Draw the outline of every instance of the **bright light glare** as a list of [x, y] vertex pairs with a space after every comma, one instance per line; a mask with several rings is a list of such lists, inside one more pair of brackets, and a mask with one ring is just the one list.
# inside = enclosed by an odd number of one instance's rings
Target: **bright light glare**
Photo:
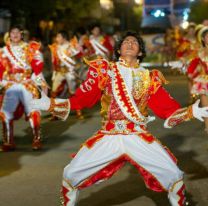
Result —
[[141, 5], [143, 2], [143, 0], [135, 0], [135, 3]]
[[108, 10], [113, 8], [113, 2], [110, 0], [100, 0], [100, 4], [102, 8]]
[[190, 9], [189, 11], [189, 9], [185, 9], [183, 13], [183, 20], [186, 21], [188, 20], [189, 16]]
[[160, 17], [164, 17], [165, 15], [165, 13], [164, 12], [160, 10], [157, 10], [153, 12], [152, 15], [157, 18]]
[[189, 22], [188, 21], [184, 21], [183, 23], [182, 21], [181, 27], [184, 29], [188, 28], [189, 24]]

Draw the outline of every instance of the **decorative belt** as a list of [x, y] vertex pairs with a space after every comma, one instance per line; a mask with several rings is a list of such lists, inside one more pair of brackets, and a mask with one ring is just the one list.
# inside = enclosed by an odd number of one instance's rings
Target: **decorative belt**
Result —
[[136, 124], [127, 120], [111, 120], [109, 121], [103, 122], [103, 125], [101, 129], [102, 132], [109, 132], [113, 134], [121, 133], [123, 134], [138, 133], [142, 133], [146, 132], [146, 125], [143, 124], [143, 125]]
[[7, 73], [6, 75], [6, 79], [10, 81], [19, 82], [21, 82], [31, 78], [31, 75], [32, 71], [30, 70], [20, 69], [16, 69], [11, 72], [13, 73]]

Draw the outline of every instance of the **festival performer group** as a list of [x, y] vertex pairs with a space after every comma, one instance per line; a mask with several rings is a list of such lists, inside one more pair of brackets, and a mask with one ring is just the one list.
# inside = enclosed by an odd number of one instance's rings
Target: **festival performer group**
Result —
[[[34, 41], [24, 42], [22, 36], [22, 29], [17, 26], [11, 28], [4, 47], [0, 51], [0, 85], [1, 89], [0, 116], [3, 126], [2, 151], [10, 151], [16, 148], [15, 139], [13, 133], [13, 123], [25, 114], [25, 118], [30, 124], [33, 132], [32, 149], [37, 150], [42, 148], [40, 128], [41, 120], [41, 111], [49, 112], [54, 119], [66, 120], [70, 115], [71, 111], [75, 111], [79, 120], [84, 118], [82, 112], [84, 108], [92, 108], [99, 100], [101, 104], [102, 126], [97, 132], [84, 142], [72, 161], [64, 168], [62, 186], [63, 206], [76, 206], [79, 190], [108, 179], [128, 162], [134, 166], [142, 176], [147, 187], [156, 192], [167, 192], [169, 201], [172, 206], [181, 206], [186, 205], [185, 188], [182, 171], [178, 168], [175, 156], [154, 136], [147, 129], [147, 124], [156, 118], [148, 114], [148, 109], [152, 110], [154, 115], [164, 119], [164, 127], [170, 129], [179, 124], [194, 118], [205, 122], [205, 131], [208, 131], [208, 86], [207, 69], [208, 65], [206, 57], [208, 53], [208, 28], [203, 26], [197, 32], [197, 43], [191, 39], [183, 41], [183, 45], [188, 44], [181, 50], [182, 43], [178, 45], [178, 57], [182, 66], [186, 68], [186, 73], [191, 83], [191, 94], [200, 95], [201, 105], [199, 100], [183, 108], [163, 87], [167, 82], [160, 70], [148, 70], [140, 65], [146, 54], [143, 39], [135, 32], [126, 32], [116, 45], [112, 37], [102, 35], [99, 25], [93, 25], [90, 30], [90, 36], [82, 32], [70, 39], [65, 31], [60, 31], [56, 34], [55, 43], [49, 46], [51, 52], [52, 70], [52, 88], [46, 81], [43, 74], [44, 63], [41, 48], [41, 43]], [[87, 69], [87, 73], [83, 68]]]
[[[48, 45], [51, 51], [52, 63], [52, 85], [50, 89], [44, 77], [42, 72], [44, 65], [43, 55], [41, 51], [41, 43], [36, 41], [25, 42], [23, 39], [23, 29], [17, 25], [11, 27], [10, 31], [5, 36], [5, 46], [0, 49], [0, 87], [1, 91], [0, 102], [0, 118], [2, 121], [3, 134], [1, 151], [10, 151], [16, 148], [15, 140], [13, 132], [13, 127], [14, 121], [20, 119], [25, 113], [25, 120], [29, 122], [32, 129], [33, 136], [32, 145], [32, 150], [38, 150], [42, 148], [41, 133], [40, 129], [41, 119], [41, 112], [30, 108], [30, 100], [40, 98], [40, 91], [50, 91], [50, 96], [53, 98], [66, 95], [70, 96], [73, 95], [80, 82], [86, 77], [86, 71], [83, 70], [84, 64], [82, 58], [98, 55], [110, 55], [112, 52], [112, 48], [111, 43], [107, 37], [101, 35], [99, 25], [95, 25], [91, 28], [98, 31], [93, 33], [95, 36], [86, 37], [82, 43], [75, 36], [69, 40], [67, 31], [60, 31], [56, 34], [55, 41], [52, 45]], [[76, 111], [78, 119], [84, 119], [81, 109], [77, 109]], [[54, 114], [50, 120], [55, 120], [56, 118]]]

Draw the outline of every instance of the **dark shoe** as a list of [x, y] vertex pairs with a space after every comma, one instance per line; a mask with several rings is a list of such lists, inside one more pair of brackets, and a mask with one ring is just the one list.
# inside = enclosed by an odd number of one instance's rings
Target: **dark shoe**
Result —
[[14, 151], [16, 147], [17, 146], [13, 143], [3, 143], [2, 147], [1, 148], [2, 151], [5, 152]]

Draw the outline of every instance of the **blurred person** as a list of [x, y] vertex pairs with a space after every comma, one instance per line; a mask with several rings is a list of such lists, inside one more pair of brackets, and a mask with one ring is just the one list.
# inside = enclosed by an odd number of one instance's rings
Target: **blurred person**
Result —
[[112, 58], [113, 50], [113, 45], [112, 38], [108, 35], [103, 35], [101, 32], [101, 27], [97, 24], [92, 24], [90, 28], [90, 42], [93, 48], [93, 54], [96, 55], [104, 57], [110, 59]]
[[76, 91], [75, 95], [67, 99], [49, 99], [43, 92], [41, 99], [31, 101], [31, 107], [42, 110], [51, 112], [64, 120], [68, 117], [70, 110], [81, 109], [87, 107], [91, 107], [101, 99], [101, 114], [103, 118], [101, 129], [84, 143], [71, 162], [64, 168], [63, 179], [63, 190], [64, 206], [75, 206], [79, 191], [84, 188], [108, 179], [123, 166], [126, 162], [130, 162], [138, 171], [143, 177], [148, 188], [158, 192], [167, 191], [171, 206], [180, 206], [185, 205], [185, 188], [183, 180], [183, 172], [177, 167], [176, 160], [173, 154], [156, 139], [147, 129], [147, 123], [154, 120], [154, 117], [149, 116], [147, 110], [148, 106], [159, 117], [165, 119], [164, 128], [171, 128], [194, 117], [200, 120], [204, 117], [208, 117], [208, 107], [202, 108], [198, 107], [199, 101], [189, 107], [183, 108], [170, 95], [162, 86], [166, 81], [162, 73], [157, 70], [150, 71], [139, 66], [145, 56], [145, 47], [142, 39], [136, 32], [127, 32], [123, 37], [115, 50], [116, 62], [110, 62], [103, 58], [95, 59], [87, 62], [89, 69], [87, 78]]
[[[202, 106], [208, 106], [208, 26], [203, 26], [198, 33], [198, 39], [201, 45], [201, 47], [198, 51], [196, 56], [195, 57], [191, 62], [188, 68], [188, 74], [189, 78], [193, 81], [193, 84], [191, 89], [191, 93], [194, 95], [199, 95], [200, 97]], [[208, 134], [208, 118], [205, 118], [205, 130]]]
[[40, 43], [34, 41], [27, 43], [23, 40], [22, 30], [20, 26], [12, 26], [7, 36], [5, 36], [6, 45], [0, 50], [0, 83], [2, 95], [2, 101], [0, 105], [0, 116], [3, 122], [3, 141], [2, 150], [7, 151], [14, 150], [16, 146], [15, 143], [13, 133], [13, 121], [20, 118], [24, 112], [26, 116], [26, 120], [30, 123], [33, 133], [32, 149], [37, 150], [42, 148], [40, 129], [41, 117], [39, 110], [34, 110], [29, 107], [29, 102], [34, 98], [38, 98], [39, 94], [38, 87], [44, 88], [48, 86], [47, 85], [42, 75], [43, 63], [42, 53], [40, 51]]
[[78, 56], [77, 60], [79, 65], [79, 69], [77, 69], [77, 73], [79, 78], [79, 80], [84, 81], [86, 79], [87, 71], [87, 65], [85, 64], [83, 59], [92, 55], [93, 55], [94, 51], [94, 50], [91, 44], [89, 39], [89, 35], [87, 31], [84, 27], [79, 27], [76, 31], [75, 35], [77, 36], [79, 45], [81, 49], [81, 51]]
[[[76, 74], [75, 69], [77, 62], [76, 56], [80, 53], [80, 47], [76, 39], [71, 39], [69, 42], [68, 38], [68, 34], [66, 31], [62, 30], [57, 33], [56, 38], [56, 43], [53, 44], [49, 46], [51, 52], [53, 68], [52, 81], [52, 88], [51, 97], [55, 98], [56, 97], [60, 96], [65, 90], [65, 85], [67, 85], [68, 93], [69, 95], [73, 95], [75, 91], [76, 87]], [[77, 114], [78, 119], [83, 119], [83, 115], [80, 109], [76, 110]]]
[[[176, 68], [180, 70], [179, 71], [187, 76], [187, 68], [188, 68], [190, 63], [196, 55], [200, 46], [199, 45], [196, 35], [197, 35], [198, 31], [200, 28], [200, 26], [196, 26], [196, 24], [192, 23], [190, 23], [186, 31], [186, 34], [180, 38], [178, 40], [178, 45], [176, 55], [179, 61], [173, 62], [172, 61], [171, 66]], [[189, 78], [187, 78], [188, 80], [189, 101], [189, 104], [191, 104], [196, 100], [196, 96], [191, 93], [192, 85], [192, 80]]]
[[178, 40], [177, 46], [178, 44], [177, 50], [177, 54], [176, 52], [177, 57], [182, 63], [183, 65], [181, 69], [184, 70], [181, 72], [186, 73], [187, 66], [193, 58], [195, 55], [197, 51], [198, 45], [196, 49], [195, 45], [197, 44], [196, 35], [195, 37], [195, 32], [196, 24], [192, 23], [191, 22], [185, 32], [185, 35], [181, 36]]

